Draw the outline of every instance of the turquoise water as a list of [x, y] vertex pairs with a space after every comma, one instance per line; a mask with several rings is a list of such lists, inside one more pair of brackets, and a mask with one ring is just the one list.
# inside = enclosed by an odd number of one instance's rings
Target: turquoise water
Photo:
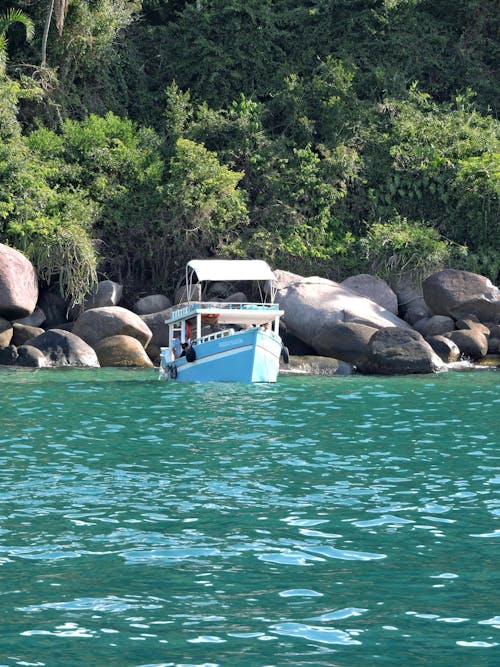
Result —
[[487, 666], [500, 665], [500, 375], [494, 371], [396, 378], [281, 378], [275, 386], [195, 385], [157, 382], [155, 371], [83, 370], [4, 371], [0, 371], [0, 665], [58, 666], [305, 666], [356, 667], [363, 665]]

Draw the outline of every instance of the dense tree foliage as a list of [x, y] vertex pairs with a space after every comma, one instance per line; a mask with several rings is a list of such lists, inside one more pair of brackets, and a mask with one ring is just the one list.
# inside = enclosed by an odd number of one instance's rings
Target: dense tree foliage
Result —
[[172, 291], [190, 256], [259, 256], [286, 270], [338, 278], [357, 271], [426, 273], [439, 266], [454, 263], [497, 279], [500, 266], [500, 161], [497, 70], [500, 10], [496, 0], [245, 0], [7, 0], [0, 23], [0, 239], [28, 253], [46, 282], [58, 282], [64, 293], [78, 301], [99, 273], [126, 283], [129, 293], [153, 290]]

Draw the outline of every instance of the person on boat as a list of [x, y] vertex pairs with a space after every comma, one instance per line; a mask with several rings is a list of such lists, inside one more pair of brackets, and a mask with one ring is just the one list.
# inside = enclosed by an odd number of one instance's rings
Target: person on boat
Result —
[[182, 350], [180, 339], [177, 337], [173, 338], [172, 350], [175, 358], [179, 358], [181, 356]]

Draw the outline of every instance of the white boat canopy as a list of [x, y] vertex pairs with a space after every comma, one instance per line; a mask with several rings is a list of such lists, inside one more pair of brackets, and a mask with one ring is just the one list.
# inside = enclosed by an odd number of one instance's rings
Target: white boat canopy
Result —
[[188, 294], [188, 301], [191, 297], [194, 275], [196, 275], [198, 282], [211, 281], [222, 281], [226, 282], [243, 281], [268, 281], [272, 300], [274, 300], [274, 295], [273, 284], [275, 279], [272, 271], [268, 264], [262, 260], [191, 260], [186, 267], [186, 282]]
[[274, 276], [270, 267], [265, 261], [261, 260], [191, 260], [187, 265], [197, 276], [199, 281], [219, 281], [266, 280], [274, 280]]

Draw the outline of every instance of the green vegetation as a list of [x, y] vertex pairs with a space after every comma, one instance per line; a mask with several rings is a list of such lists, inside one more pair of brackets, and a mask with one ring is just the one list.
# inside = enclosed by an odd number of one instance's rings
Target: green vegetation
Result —
[[405, 219], [397, 219], [384, 223], [376, 223], [371, 226], [366, 236], [360, 242], [372, 272], [392, 283], [396, 284], [399, 278], [404, 274], [409, 274], [417, 280], [422, 280], [432, 271], [448, 262], [453, 254], [447, 242], [441, 239], [437, 230], [419, 222], [410, 223]]
[[193, 256], [260, 257], [285, 270], [340, 279], [357, 272], [410, 273], [420, 277], [442, 266], [457, 266], [498, 279], [500, 268], [500, 150], [497, 72], [500, 11], [496, 0], [253, 0], [16, 0], [7, 1], [0, 22], [0, 241], [17, 247], [31, 258], [45, 283], [58, 283], [63, 294], [78, 302], [100, 274], [124, 283], [130, 295], [151, 291], [172, 291], [181, 277], [185, 261]]

